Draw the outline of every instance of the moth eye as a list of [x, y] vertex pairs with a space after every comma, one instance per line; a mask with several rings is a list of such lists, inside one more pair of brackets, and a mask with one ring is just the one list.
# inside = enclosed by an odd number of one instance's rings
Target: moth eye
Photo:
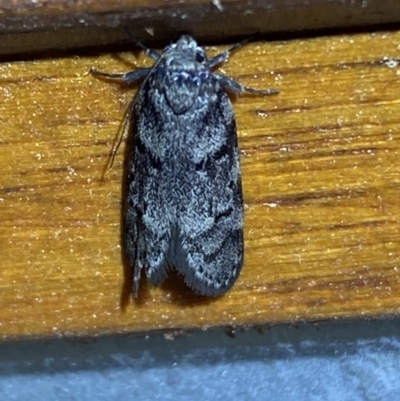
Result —
[[202, 63], [204, 61], [205, 57], [203, 52], [201, 51], [197, 51], [196, 56], [196, 60], [197, 62]]

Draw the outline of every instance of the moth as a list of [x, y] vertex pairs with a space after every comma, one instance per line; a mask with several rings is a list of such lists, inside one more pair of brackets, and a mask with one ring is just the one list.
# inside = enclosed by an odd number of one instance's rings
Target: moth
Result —
[[211, 58], [207, 57], [205, 50], [189, 35], [182, 35], [177, 42], [165, 47], [161, 54], [144, 46], [138, 39], [133, 40], [154, 62], [153, 66], [119, 74], [111, 74], [91, 69], [94, 75], [119, 80], [128, 86], [142, 82], [126, 117], [131, 129], [123, 129], [123, 134], [113, 152], [113, 156], [124, 137], [128, 137], [127, 187], [124, 211], [123, 241], [126, 258], [133, 271], [133, 295], [137, 298], [142, 269], [153, 286], [158, 286], [165, 280], [170, 269], [175, 267], [183, 277], [186, 284], [195, 292], [202, 295], [216, 297], [224, 294], [232, 287], [242, 269], [244, 252], [243, 233], [243, 221], [244, 215], [239, 154], [235, 116], [228, 94], [244, 94], [271, 95], [280, 92], [275, 89], [259, 90], [243, 86], [232, 79], [213, 71], [220, 64], [227, 61], [232, 52], [243, 46], [248, 40], [237, 44], [230, 49]]

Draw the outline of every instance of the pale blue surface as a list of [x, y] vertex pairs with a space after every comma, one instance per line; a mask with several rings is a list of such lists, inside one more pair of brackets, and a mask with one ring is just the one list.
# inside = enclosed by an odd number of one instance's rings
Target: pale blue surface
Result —
[[92, 340], [64, 340], [0, 343], [0, 400], [34, 401], [39, 400], [77, 400], [81, 401], [118, 400], [176, 400], [228, 400], [363, 401], [400, 400], [400, 321], [374, 321], [370, 322], [327, 323], [295, 327], [275, 327], [264, 329], [262, 334], [255, 329], [237, 330], [234, 339], [221, 331], [196, 332], [166, 340], [162, 334], [153, 334], [149, 338], [141, 337], [117, 336], [99, 338]]

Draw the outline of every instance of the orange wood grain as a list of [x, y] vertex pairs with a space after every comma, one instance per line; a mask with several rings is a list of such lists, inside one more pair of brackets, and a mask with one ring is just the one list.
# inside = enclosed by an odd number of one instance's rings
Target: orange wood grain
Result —
[[[246, 211], [246, 255], [244, 269], [233, 289], [224, 297], [206, 300], [193, 295], [175, 274], [159, 289], [142, 282], [139, 301], [134, 302], [126, 291], [121, 252], [120, 216], [123, 149], [119, 151], [113, 168], [106, 170], [103, 183], [101, 178], [110, 150], [134, 91], [96, 79], [87, 72], [92, 67], [107, 71], [125, 71], [136, 66], [150, 65], [152, 61], [129, 54], [108, 54], [4, 63], [0, 65], [0, 261], [0, 334], [3, 338], [72, 334], [144, 331], [155, 329], [304, 321], [345, 317], [389, 316], [397, 314], [400, 307], [400, 112], [400, 67], [395, 59], [399, 53], [400, 32], [327, 37], [272, 43], [260, 42], [248, 45], [219, 70], [244, 84], [260, 88], [277, 87], [282, 94], [269, 97], [243, 96], [234, 102], [241, 150]], [[213, 54], [222, 49], [211, 48]]]

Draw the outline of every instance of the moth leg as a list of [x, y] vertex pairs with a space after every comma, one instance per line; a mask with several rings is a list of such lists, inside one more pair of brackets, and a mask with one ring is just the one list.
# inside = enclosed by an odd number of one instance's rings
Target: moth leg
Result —
[[217, 55], [211, 59], [209, 60], [208, 65], [210, 69], [214, 68], [218, 65], [227, 61], [231, 54], [244, 46], [251, 41], [252, 37], [250, 37], [234, 45], [229, 49]]
[[157, 52], [155, 50], [151, 49], [146, 46], [137, 38], [136, 38], [126, 27], [125, 30], [128, 35], [135, 44], [144, 51], [146, 55], [156, 61], [158, 61], [161, 57], [161, 55]]
[[[133, 268], [133, 286], [132, 290], [134, 299], [138, 297], [141, 274], [142, 269], [144, 269], [148, 280], [153, 286], [158, 286], [165, 280], [171, 267], [168, 259], [166, 255], [168, 251], [169, 243], [169, 239], [167, 235], [157, 239], [157, 234], [147, 228], [142, 222], [132, 221], [126, 221], [125, 225], [127, 245], [129, 249], [127, 253], [127, 258], [131, 267]], [[137, 227], [132, 227], [135, 223]]]
[[[171, 267], [167, 255], [170, 240], [167, 232], [160, 236], [145, 224], [141, 221], [132, 221], [132, 217], [125, 222], [126, 236], [130, 249], [136, 249], [136, 252], [128, 252], [127, 256], [130, 264], [133, 268], [133, 295], [136, 299], [138, 295], [142, 269], [144, 269], [148, 280], [152, 285], [157, 286], [161, 284], [166, 278]], [[136, 224], [136, 228], [131, 226]], [[140, 217], [136, 216], [136, 220]]]
[[159, 60], [161, 56], [155, 50], [151, 49], [146, 46], [138, 39], [132, 36], [130, 36], [136, 45], [144, 51], [146, 55], [156, 61], [158, 61]]
[[135, 266], [133, 270], [133, 286], [132, 290], [133, 298], [138, 298], [139, 291], [139, 287], [141, 275], [142, 266]]
[[[136, 83], [140, 80], [144, 79], [150, 72], [151, 68], [142, 68], [132, 71], [125, 73], [108, 73], [100, 71], [94, 68], [91, 68], [90, 71], [93, 75], [117, 80], [123, 82], [124, 84], [131, 85]], [[129, 123], [131, 119], [133, 113], [135, 102], [133, 101], [129, 107], [125, 117], [122, 129], [119, 134], [114, 144], [110, 154], [109, 165], [111, 169], [117, 152], [122, 142], [127, 139], [129, 132]]]
[[281, 92], [277, 89], [272, 88], [261, 90], [245, 86], [242, 85], [230, 78], [223, 75], [218, 74], [214, 73], [214, 75], [220, 83], [224, 90], [235, 94], [239, 94], [248, 93], [262, 95], [273, 95]]
[[142, 68], [124, 73], [108, 73], [100, 71], [94, 68], [91, 68], [90, 71], [93, 75], [103, 77], [120, 81], [127, 85], [131, 85], [144, 78], [147, 76], [151, 69], [152, 68]]

